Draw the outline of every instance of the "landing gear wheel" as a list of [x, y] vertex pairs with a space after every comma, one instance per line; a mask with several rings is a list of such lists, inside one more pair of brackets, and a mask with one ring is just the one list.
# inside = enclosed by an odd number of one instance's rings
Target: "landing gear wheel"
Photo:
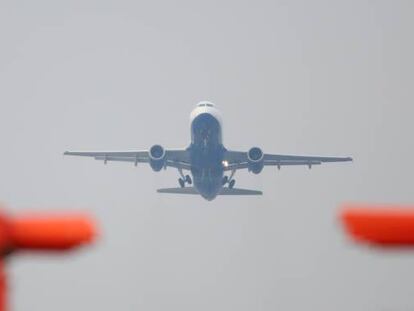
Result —
[[228, 183], [228, 176], [224, 176], [222, 181], [222, 185], [224, 185]]
[[186, 175], [185, 178], [185, 182], [189, 184], [190, 186], [192, 184], [192, 180], [190, 176], [188, 175]]
[[232, 179], [229, 183], [229, 187], [228, 185], [229, 189], [233, 189], [235, 185], [236, 180]]
[[184, 188], [185, 186], [185, 181], [181, 178], [179, 178], [178, 181], [181, 188]]

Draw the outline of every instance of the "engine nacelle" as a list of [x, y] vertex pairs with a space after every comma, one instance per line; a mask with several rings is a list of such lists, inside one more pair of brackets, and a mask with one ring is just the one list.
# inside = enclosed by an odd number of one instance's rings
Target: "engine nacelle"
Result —
[[164, 167], [165, 163], [165, 159], [166, 153], [164, 148], [160, 145], [155, 145], [151, 147], [149, 151], [150, 165], [153, 170], [158, 172], [159, 171]]
[[255, 174], [259, 174], [262, 170], [264, 166], [264, 154], [261, 149], [257, 147], [253, 147], [248, 151], [247, 155], [249, 167], [248, 168], [249, 171]]

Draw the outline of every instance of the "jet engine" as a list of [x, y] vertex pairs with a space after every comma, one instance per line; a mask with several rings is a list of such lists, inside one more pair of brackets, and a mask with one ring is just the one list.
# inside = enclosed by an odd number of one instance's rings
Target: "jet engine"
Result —
[[149, 162], [152, 169], [157, 172], [161, 170], [164, 167], [166, 154], [165, 149], [160, 145], [155, 145], [150, 148], [149, 153], [150, 162]]
[[253, 173], [255, 174], [259, 174], [262, 170], [264, 166], [264, 154], [261, 149], [257, 147], [254, 147], [249, 150], [247, 154], [248, 162], [248, 170]]

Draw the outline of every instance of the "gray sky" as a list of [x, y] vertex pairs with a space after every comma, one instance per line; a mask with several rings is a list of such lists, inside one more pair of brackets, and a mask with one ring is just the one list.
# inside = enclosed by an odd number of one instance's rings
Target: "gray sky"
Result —
[[[336, 219], [339, 203], [346, 201], [413, 203], [412, 184], [414, 151], [412, 142], [414, 29], [412, 1], [132, 1], [1, 1], [0, 6], [0, 138], [2, 149], [0, 164], [0, 199], [16, 211], [32, 209], [79, 209], [93, 212], [100, 222], [103, 236], [92, 249], [79, 251], [67, 257], [21, 256], [10, 265], [13, 310], [239, 310], [413, 310], [414, 253], [395, 253], [375, 251], [353, 246], [343, 235]], [[118, 163], [107, 165], [83, 158], [63, 158], [65, 149], [145, 149], [156, 143], [169, 147], [183, 147], [189, 143], [189, 113], [199, 100], [211, 100], [222, 111], [224, 119], [224, 141], [227, 148], [246, 150], [258, 144], [265, 152], [354, 156], [354, 164], [326, 165], [312, 169], [292, 167], [278, 171], [269, 167], [259, 177], [243, 172], [237, 174], [238, 186], [264, 190], [264, 197], [220, 197], [211, 203], [194, 196], [161, 196], [154, 191], [158, 187], [177, 186], [177, 171], [153, 173], [149, 167]]]

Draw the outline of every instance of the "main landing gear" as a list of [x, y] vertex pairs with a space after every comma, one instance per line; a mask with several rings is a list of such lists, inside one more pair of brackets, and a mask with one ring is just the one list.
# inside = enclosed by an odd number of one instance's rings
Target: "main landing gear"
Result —
[[236, 181], [233, 177], [234, 177], [236, 170], [233, 170], [230, 176], [225, 176], [224, 175], [223, 180], [222, 182], [223, 186], [227, 184], [229, 189], [233, 189], [235, 185]]
[[187, 185], [186, 184], [190, 185], [192, 184], [192, 180], [190, 175], [184, 175], [181, 169], [179, 169], [180, 176], [181, 176], [178, 180], [180, 187], [183, 188]]

